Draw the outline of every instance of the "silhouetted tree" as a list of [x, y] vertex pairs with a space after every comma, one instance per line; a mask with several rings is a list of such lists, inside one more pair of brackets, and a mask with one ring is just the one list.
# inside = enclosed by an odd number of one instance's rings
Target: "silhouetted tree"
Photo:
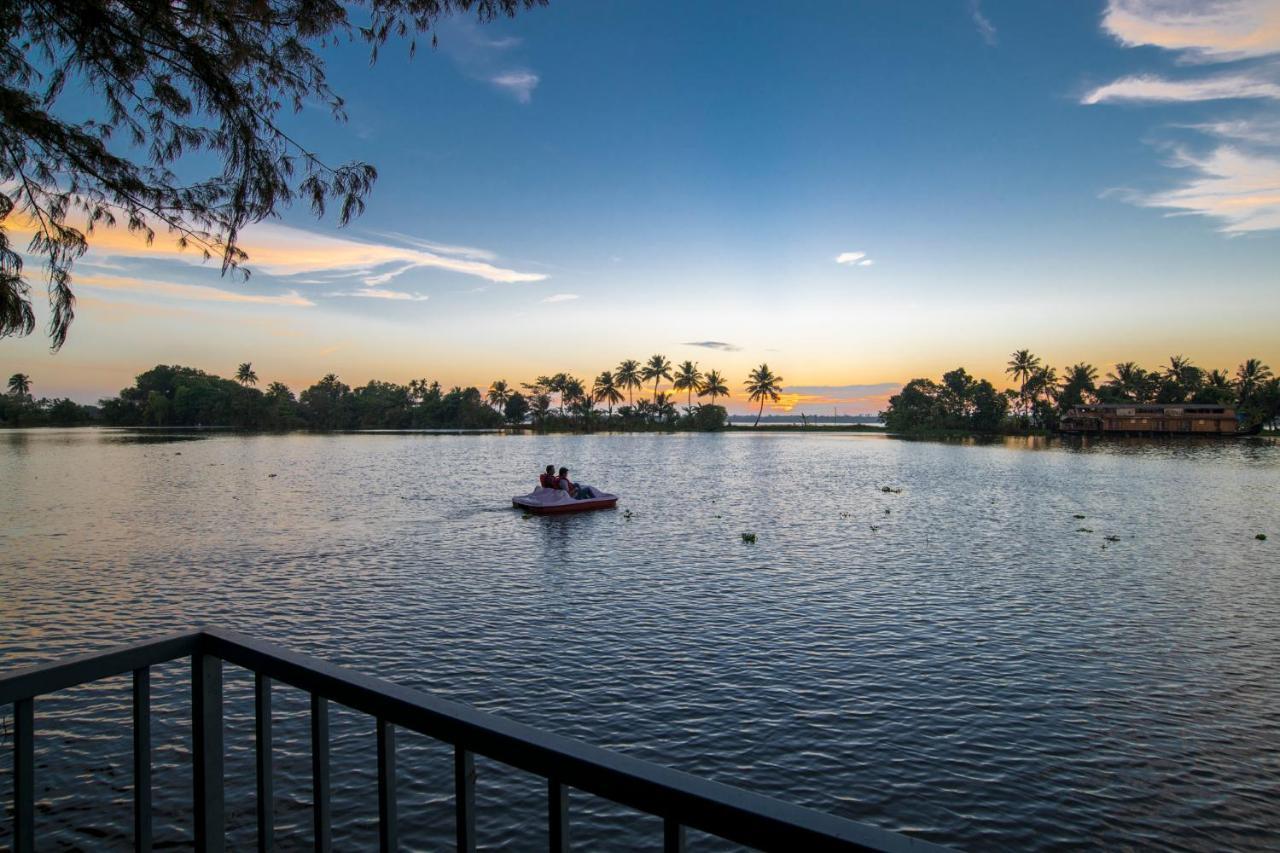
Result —
[[324, 103], [337, 120], [345, 120], [342, 99], [330, 89], [317, 48], [355, 34], [370, 45], [372, 59], [389, 38], [429, 32], [443, 15], [468, 10], [484, 21], [547, 2], [542, 0], [207, 0], [200, 2], [153, 2], [149, 0], [8, 0], [0, 14], [0, 202], [0, 336], [29, 334], [35, 326], [21, 256], [11, 245], [6, 224], [15, 210], [34, 233], [28, 251], [45, 258], [52, 315], [48, 332], [55, 350], [63, 344], [74, 316], [71, 268], [87, 247], [93, 228], [121, 224], [150, 240], [158, 228], [167, 230], [180, 246], [220, 260], [225, 274], [247, 259], [237, 242], [242, 228], [275, 214], [300, 196], [321, 216], [329, 200], [338, 201], [340, 225], [361, 213], [377, 174], [371, 165], [356, 162], [330, 167], [314, 150], [279, 128], [279, 113], [286, 105], [299, 112], [305, 102]]

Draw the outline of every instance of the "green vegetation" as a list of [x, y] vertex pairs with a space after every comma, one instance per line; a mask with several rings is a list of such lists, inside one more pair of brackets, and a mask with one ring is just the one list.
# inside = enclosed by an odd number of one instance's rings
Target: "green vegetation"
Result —
[[1098, 369], [1084, 362], [1065, 368], [1062, 377], [1028, 350], [1017, 350], [1010, 357], [1006, 371], [1017, 387], [999, 392], [987, 380], [976, 381], [961, 367], [944, 375], [940, 384], [927, 379], [912, 379], [880, 415], [889, 430], [902, 433], [1022, 433], [1056, 430], [1063, 413], [1076, 406], [1099, 403], [1201, 403], [1234, 407], [1248, 426], [1273, 423], [1280, 417], [1280, 382], [1259, 359], [1251, 358], [1239, 365], [1234, 375], [1224, 370], [1203, 370], [1181, 356], [1172, 356], [1167, 367], [1150, 372], [1131, 362], [1118, 363], [1100, 384]]
[[33, 386], [30, 375], [23, 373], [15, 373], [9, 377], [7, 384], [8, 393], [0, 396], [0, 426], [24, 427], [37, 426], [78, 426], [96, 422], [100, 414], [96, 407], [80, 405], [68, 399], [49, 398], [34, 399], [30, 393]]

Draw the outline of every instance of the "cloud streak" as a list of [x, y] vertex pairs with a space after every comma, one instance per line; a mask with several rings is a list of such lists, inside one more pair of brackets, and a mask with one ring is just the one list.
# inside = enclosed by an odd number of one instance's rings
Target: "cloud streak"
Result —
[[995, 47], [998, 41], [998, 34], [996, 28], [984, 14], [981, 8], [979, 0], [970, 0], [969, 9], [971, 17], [981, 37], [988, 46]]
[[562, 293], [550, 295], [540, 301], [544, 303], [560, 303], [575, 300], [580, 298], [578, 294]]
[[194, 285], [152, 280], [144, 280], [110, 276], [80, 275], [74, 278], [75, 286], [148, 296], [155, 296], [192, 301], [301, 307], [312, 307], [316, 304], [293, 290], [279, 295], [240, 293], [202, 285]]
[[1273, 0], [1134, 0], [1110, 0], [1102, 20], [1103, 29], [1127, 47], [1152, 46], [1180, 52], [1185, 60], [1195, 62], [1220, 62], [1263, 57], [1280, 52], [1280, 5]]
[[528, 71], [521, 70], [503, 72], [490, 77], [488, 82], [511, 95], [518, 101], [526, 104], [531, 101], [533, 92], [540, 82], [540, 77], [536, 74]]
[[358, 289], [354, 291], [333, 293], [328, 295], [335, 297], [367, 298], [397, 301], [427, 301], [430, 296], [406, 292], [369, 287]]
[[742, 348], [729, 342], [708, 340], [710, 341], [701, 341], [683, 342], [682, 346], [691, 346], [727, 352], [738, 352]]
[[1112, 102], [1192, 102], [1229, 99], [1280, 99], [1280, 85], [1264, 79], [1243, 75], [1187, 80], [1173, 80], [1147, 75], [1122, 78], [1094, 89], [1082, 98], [1081, 103], [1091, 105]]
[[1233, 234], [1280, 228], [1280, 159], [1252, 155], [1225, 144], [1201, 158], [1184, 151], [1176, 152], [1174, 165], [1193, 170], [1197, 176], [1177, 188], [1140, 198], [1138, 203], [1148, 207], [1171, 209], [1184, 214], [1208, 216], [1222, 221], [1221, 232]]

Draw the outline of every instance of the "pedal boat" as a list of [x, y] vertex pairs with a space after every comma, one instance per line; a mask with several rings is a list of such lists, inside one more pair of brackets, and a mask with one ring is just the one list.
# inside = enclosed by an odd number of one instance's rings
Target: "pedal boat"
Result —
[[539, 486], [527, 495], [512, 497], [513, 506], [535, 514], [553, 514], [612, 508], [616, 506], [618, 496], [593, 489], [595, 497], [578, 500], [571, 497], [563, 490], [546, 488]]

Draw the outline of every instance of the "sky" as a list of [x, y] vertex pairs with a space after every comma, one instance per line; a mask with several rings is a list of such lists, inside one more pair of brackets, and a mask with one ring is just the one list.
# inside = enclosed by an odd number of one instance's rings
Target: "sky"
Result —
[[239, 282], [160, 237], [148, 248], [122, 232], [99, 232], [74, 273], [79, 306], [68, 343], [55, 354], [41, 335], [0, 341], [0, 373], [29, 372], [36, 394], [94, 402], [156, 363], [185, 364], [226, 376], [249, 360], [263, 381], [283, 380], [297, 391], [332, 371], [349, 384], [425, 377], [449, 386], [523, 381], [563, 370], [588, 380], [622, 360], [659, 353], [729, 375], [733, 409], [747, 409], [739, 389], [748, 369], [764, 361], [785, 380], [780, 410], [875, 412], [903, 382], [961, 366], [1004, 387], [1007, 354], [1025, 346], [1054, 366], [1134, 360], [1153, 368], [1178, 353], [1205, 367], [1231, 368], [1253, 355], [1280, 369], [1280, 3], [1272, 0], [939, 0], [925, 3], [803, 2], [780, 7], [724, 2], [556, 1], [493, 25], [455, 19], [441, 23], [435, 50], [389, 44], [373, 67], [359, 44], [326, 50], [331, 85], [347, 100], [348, 122], [337, 125], [323, 108], [309, 105], [284, 124], [330, 162], [368, 160], [380, 173], [365, 214], [343, 229], [299, 206], [244, 233], [252, 278]]

